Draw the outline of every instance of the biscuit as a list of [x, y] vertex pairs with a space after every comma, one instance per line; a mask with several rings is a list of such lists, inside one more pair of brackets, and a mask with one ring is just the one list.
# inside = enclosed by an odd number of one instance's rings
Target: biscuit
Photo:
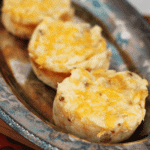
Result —
[[[72, 21], [62, 22], [64, 21], [46, 18], [35, 30], [30, 40], [28, 48], [29, 54], [34, 71], [38, 78], [48, 85], [56, 89], [57, 87], [57, 83], [63, 80], [62, 76], [66, 77], [70, 75], [71, 70], [76, 68], [80, 68], [91, 71], [100, 68], [107, 69], [109, 66], [109, 61], [111, 53], [107, 48], [106, 40], [102, 37], [101, 32], [101, 28], [98, 26], [90, 27], [90, 25], [86, 23], [76, 23]], [[56, 76], [62, 80], [55, 80]]]
[[63, 21], [69, 20], [73, 17], [74, 13], [74, 11], [72, 7], [71, 8], [71, 4], [70, 0], [24, 0], [4, 0], [3, 2], [2, 11], [2, 15], [1, 19], [3, 24], [8, 31], [13, 34], [21, 38], [25, 39], [29, 39], [31, 36], [35, 28], [43, 19], [45, 17], [55, 18], [65, 20]]
[[145, 109], [145, 99], [148, 94], [147, 86], [148, 84], [147, 80], [143, 79], [136, 74], [128, 71], [120, 72], [116, 73], [116, 71], [112, 70], [105, 70], [99, 69], [91, 72], [81, 69], [76, 69], [72, 71], [71, 76], [63, 80], [63, 82], [58, 85], [56, 96], [54, 100], [53, 109], [53, 116], [55, 124], [61, 128], [65, 131], [70, 133], [81, 138], [93, 142], [100, 143], [117, 143], [127, 139], [133, 134], [136, 129], [140, 124], [144, 118], [146, 110]]

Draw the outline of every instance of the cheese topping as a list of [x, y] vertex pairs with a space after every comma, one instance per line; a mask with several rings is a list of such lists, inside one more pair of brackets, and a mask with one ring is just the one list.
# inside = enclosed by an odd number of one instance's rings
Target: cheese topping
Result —
[[[108, 64], [110, 52], [107, 49], [106, 41], [104, 39], [101, 35], [101, 27], [97, 26], [90, 28], [89, 24], [82, 23], [78, 24], [76, 24], [72, 22], [64, 22], [60, 20], [49, 20], [47, 19], [41, 24], [36, 32], [37, 37], [34, 41], [30, 42], [33, 44], [32, 48], [29, 47], [29, 51], [33, 53], [37, 63], [41, 66], [45, 66], [55, 71], [60, 72], [68, 72], [74, 68], [77, 68], [94, 69], [101, 67], [105, 64]], [[42, 48], [42, 53], [41, 51]]]
[[128, 130], [132, 129], [135, 124], [140, 123], [143, 119], [145, 115], [145, 107], [144, 109], [145, 101], [146, 96], [147, 98], [148, 92], [146, 87], [148, 83], [146, 80], [141, 78], [136, 74], [132, 73], [132, 77], [128, 71], [115, 73], [117, 72], [111, 70], [105, 71], [101, 69], [94, 71], [90, 73], [84, 70], [77, 69], [72, 71], [72, 75], [64, 80], [58, 87], [58, 93], [62, 93], [65, 98], [65, 102], [63, 106], [66, 111], [71, 109], [71, 114], [76, 116], [82, 123], [82, 118], [86, 119], [93, 122], [99, 126], [100, 126], [106, 130], [113, 129], [117, 128], [120, 124], [124, 126], [124, 130], [128, 129]]
[[32, 20], [32, 22], [36, 23], [44, 17], [42, 16], [50, 16], [57, 17], [61, 15], [61, 14], [65, 12], [70, 12], [68, 11], [70, 8], [70, 0], [5, 0], [4, 2], [4, 6], [2, 10], [3, 12], [7, 12], [9, 15], [13, 16], [12, 18], [16, 21], [18, 22], [23, 21], [22, 19], [23, 17], [25, 21], [23, 22], [26, 23], [26, 24]]

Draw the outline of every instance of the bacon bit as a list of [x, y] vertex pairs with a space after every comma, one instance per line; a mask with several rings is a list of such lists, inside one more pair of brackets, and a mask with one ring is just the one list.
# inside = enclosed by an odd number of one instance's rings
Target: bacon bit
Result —
[[102, 96], [102, 93], [99, 93], [100, 96]]
[[118, 126], [121, 126], [121, 123], [118, 123]]
[[114, 134], [116, 132], [114, 131], [110, 131]]
[[60, 96], [59, 99], [60, 101], [64, 101], [66, 99], [64, 97]]
[[133, 75], [130, 71], [128, 74], [129, 76], [133, 76]]
[[87, 81], [84, 85], [86, 86], [84, 87], [88, 87], [89, 85], [89, 83]]
[[129, 104], [132, 105], [133, 104], [132, 101], [129, 101]]
[[42, 35], [44, 35], [44, 32], [40, 29], [39, 28], [39, 33]]
[[71, 121], [68, 117], [68, 121], [71, 122]]
[[109, 78], [108, 83], [110, 86], [111, 84], [111, 80]]

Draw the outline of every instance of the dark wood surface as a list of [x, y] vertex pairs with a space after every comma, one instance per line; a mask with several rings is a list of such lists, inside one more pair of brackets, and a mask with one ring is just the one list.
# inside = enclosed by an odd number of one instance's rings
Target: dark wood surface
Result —
[[[0, 137], [0, 150], [1, 150], [2, 147], [3, 149], [3, 145], [4, 143], [2, 142], [4, 139], [4, 138], [8, 137], [16, 141], [16, 142], [20, 142], [18, 143], [17, 144], [17, 145], [21, 145], [23, 148], [21, 149], [27, 150], [25, 149], [29, 150], [31, 149], [28, 148], [32, 148], [31, 150], [33, 149], [39, 150], [43, 150], [41, 148], [32, 143], [28, 140], [19, 134], [8, 125], [1, 119], [0, 120], [0, 133], [6, 136], [7, 137], [1, 136]], [[12, 140], [7, 141], [5, 140], [5, 147], [6, 145], [7, 144], [8, 144], [7, 146], [11, 147], [9, 146], [11, 146], [9, 141], [10, 141]], [[6, 148], [5, 150], [7, 150]], [[14, 150], [16, 150], [15, 148]]]

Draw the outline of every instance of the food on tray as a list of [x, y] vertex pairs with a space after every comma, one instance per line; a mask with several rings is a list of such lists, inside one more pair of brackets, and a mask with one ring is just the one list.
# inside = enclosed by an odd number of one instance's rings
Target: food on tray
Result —
[[57, 88], [57, 84], [70, 75], [71, 71], [76, 68], [81, 68], [89, 71], [101, 68], [107, 69], [109, 65], [109, 61], [111, 53], [107, 48], [106, 42], [104, 38], [102, 37], [101, 32], [101, 28], [97, 25], [93, 27], [86, 23], [77, 23], [70, 21], [64, 22], [60, 20], [54, 20], [47, 17], [35, 30], [32, 36], [28, 46], [29, 54], [31, 61], [33, 69], [38, 78], [48, 85], [56, 89]]
[[2, 15], [2, 22], [6, 29], [13, 34], [19, 37], [26, 39], [30, 38], [35, 28], [43, 19], [46, 15], [46, 17], [57, 18], [64, 20], [70, 20], [72, 17], [74, 12], [71, 6], [71, 4], [70, 0], [3, 0]]
[[145, 114], [145, 99], [148, 94], [147, 86], [148, 82], [136, 74], [128, 71], [120, 72], [116, 73], [116, 71], [112, 70], [105, 70], [99, 69], [91, 72], [81, 69], [76, 69], [72, 71], [71, 76], [63, 80], [63, 82], [58, 85], [57, 92], [54, 102], [53, 107], [53, 115], [55, 124], [61, 128], [81, 138], [88, 140], [92, 142], [102, 142], [113, 143], [120, 142], [124, 140], [129, 138], [140, 124], [144, 118]]

